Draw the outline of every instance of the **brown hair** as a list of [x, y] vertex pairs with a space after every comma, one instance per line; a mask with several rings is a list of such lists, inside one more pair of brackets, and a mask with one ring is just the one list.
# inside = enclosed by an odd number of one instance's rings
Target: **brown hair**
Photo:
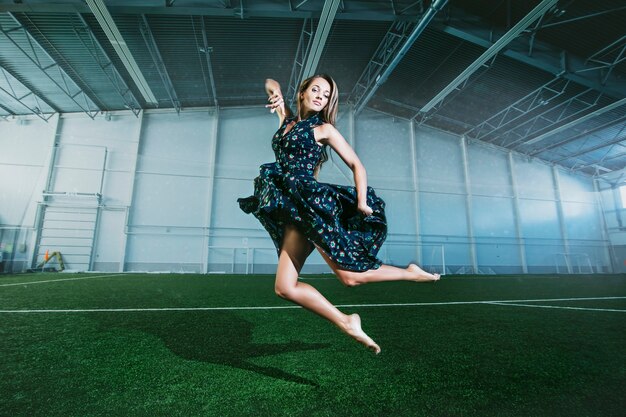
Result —
[[320, 113], [320, 118], [325, 122], [335, 125], [336, 117], [338, 110], [338, 89], [334, 80], [328, 74], [318, 74], [320, 75], [315, 75], [304, 80], [300, 85], [297, 96], [297, 107], [298, 114], [302, 115], [301, 102], [301, 96], [316, 78], [321, 78], [327, 81], [331, 87], [331, 91], [328, 103]]
[[[337, 86], [332, 77], [326, 74], [318, 74], [304, 80], [300, 85], [297, 96], [296, 107], [299, 115], [302, 115], [301, 102], [301, 96], [316, 78], [321, 78], [327, 81], [331, 87], [330, 97], [327, 104], [319, 114], [321, 120], [334, 126], [335, 125], [338, 108], [338, 99], [339, 95]], [[323, 163], [328, 160], [327, 144], [322, 146], [322, 155], [314, 170], [314, 176], [317, 177]]]

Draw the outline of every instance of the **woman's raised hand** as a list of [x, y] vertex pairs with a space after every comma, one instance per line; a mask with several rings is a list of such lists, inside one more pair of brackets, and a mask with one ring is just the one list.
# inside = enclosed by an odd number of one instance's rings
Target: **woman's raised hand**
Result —
[[268, 99], [269, 105], [268, 103], [265, 107], [270, 109], [271, 113], [273, 113], [278, 110], [282, 113], [284, 114], [284, 100], [281, 93], [279, 92], [271, 92], [269, 97]]

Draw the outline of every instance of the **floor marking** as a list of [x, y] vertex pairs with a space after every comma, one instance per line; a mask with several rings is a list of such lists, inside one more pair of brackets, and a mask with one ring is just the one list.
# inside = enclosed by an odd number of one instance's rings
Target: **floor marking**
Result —
[[108, 275], [89, 276], [77, 277], [73, 278], [69, 278], [50, 280], [37, 281], [27, 282], [16, 283], [4, 284], [0, 284], [0, 287], [13, 286], [25, 285], [43, 283], [66, 281], [80, 280], [87, 279], [107, 277], [115, 277], [128, 275], [130, 274], [106, 274]]
[[509, 306], [516, 306], [523, 307], [540, 308], [559, 309], [578, 310], [591, 311], [614, 312], [619, 312], [626, 313], [626, 309], [613, 309], [591, 308], [572, 307], [564, 306], [557, 306], [535, 305], [527, 304], [507, 303], [495, 302], [491, 302], [486, 304]]
[[479, 304], [502, 303], [540, 302], [577, 301], [609, 300], [626, 299], [626, 296], [618, 296], [616, 297], [598, 297], [576, 298], [566, 298], [544, 299], [509, 300], [500, 300], [470, 301], [448, 302], [417, 303], [392, 303], [368, 304], [336, 305], [336, 307], [389, 307], [412, 306], [429, 306], [452, 305]]
[[174, 311], [214, 311], [237, 310], [261, 310], [284, 309], [300, 309], [303, 307], [296, 305], [292, 306], [276, 306], [254, 307], [184, 307], [162, 308], [113, 308], [91, 309], [52, 309], [30, 310], [0, 310], [0, 313], [73, 313], [96, 312], [151, 312]]
[[[297, 305], [289, 305], [285, 306], [249, 306], [227, 307], [182, 307], [160, 308], [111, 308], [77, 309], [44, 309], [22, 310], [0, 310], [0, 313], [75, 313], [98, 312], [147, 312], [190, 311], [208, 311], [259, 310], [300, 309], [303, 307]], [[619, 297], [568, 298], [558, 299], [507, 300], [443, 302], [421, 303], [391, 303], [369, 304], [340, 304], [335, 307], [341, 308], [393, 307], [416, 306], [436, 306], [459, 305], [507, 305], [516, 306], [514, 303], [533, 302], [562, 301], [614, 300], [619, 299], [626, 299], [626, 295]], [[584, 308], [530, 305], [517, 304], [521, 306], [583, 310], [606, 311], [617, 311], [622, 312], [626, 310], [594, 309]]]

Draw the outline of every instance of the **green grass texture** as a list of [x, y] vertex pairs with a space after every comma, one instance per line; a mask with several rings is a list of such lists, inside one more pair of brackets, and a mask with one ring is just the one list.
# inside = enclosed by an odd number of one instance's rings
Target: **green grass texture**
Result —
[[360, 313], [365, 331], [383, 348], [376, 356], [323, 319], [274, 295], [272, 275], [114, 274], [38, 273], [0, 276], [0, 416], [328, 416], [626, 416], [626, 275], [480, 276], [446, 276], [436, 283], [391, 282], [344, 288], [334, 276], [319, 275], [302, 277], [346, 313]]

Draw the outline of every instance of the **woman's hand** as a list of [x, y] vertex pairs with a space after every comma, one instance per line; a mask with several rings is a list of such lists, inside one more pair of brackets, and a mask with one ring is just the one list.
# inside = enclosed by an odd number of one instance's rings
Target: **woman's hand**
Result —
[[360, 212], [366, 216], [368, 216], [372, 215], [373, 211], [373, 209], [366, 204], [359, 204], [357, 207], [357, 208]]
[[273, 113], [278, 110], [280, 114], [285, 114], [284, 104], [284, 100], [280, 91], [272, 91], [268, 99], [269, 105], [268, 103], [265, 107], [270, 109], [271, 113]]

